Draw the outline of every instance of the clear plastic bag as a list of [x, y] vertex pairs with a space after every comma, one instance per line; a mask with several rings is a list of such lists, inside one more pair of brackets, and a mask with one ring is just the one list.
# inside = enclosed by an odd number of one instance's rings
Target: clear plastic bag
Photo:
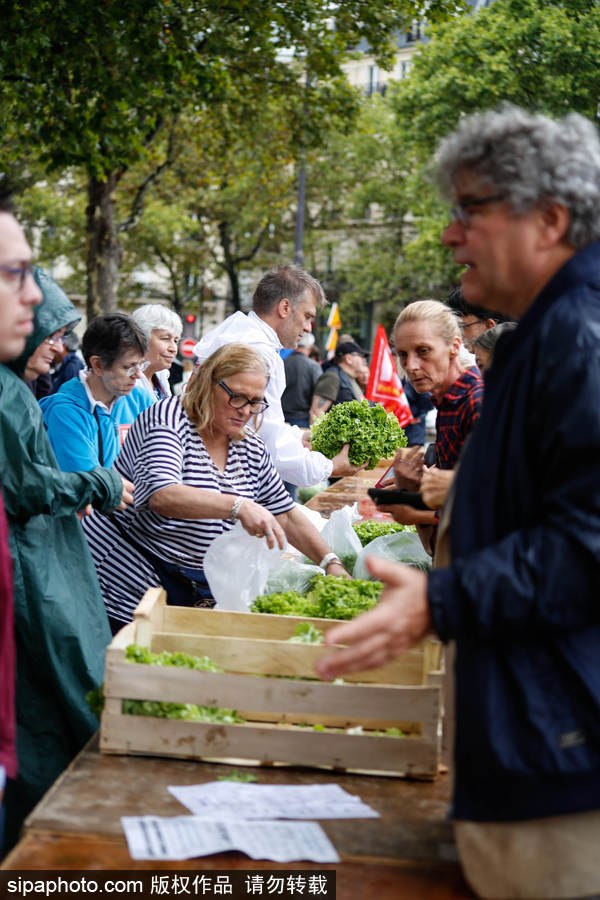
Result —
[[356, 559], [362, 548], [361, 542], [353, 528], [353, 524], [361, 518], [357, 510], [357, 504], [353, 504], [334, 511], [321, 532], [321, 536], [334, 553], [338, 556], [348, 572], [352, 571]]
[[316, 565], [302, 563], [292, 559], [282, 559], [279, 564], [269, 574], [264, 590], [264, 594], [280, 593], [288, 591], [296, 591], [300, 593], [306, 593], [314, 576], [323, 574], [323, 570]]
[[251, 536], [238, 520], [233, 528], [216, 538], [211, 544], [204, 558], [204, 572], [216, 603], [216, 608], [227, 610], [247, 612], [257, 596], [263, 593], [269, 574], [280, 562], [281, 552], [277, 544], [273, 549], [269, 549], [265, 539]]
[[397, 532], [376, 538], [364, 547], [358, 555], [352, 574], [356, 579], [372, 579], [365, 562], [366, 556], [371, 555], [397, 562], [411, 565], [424, 571], [429, 571], [431, 567], [431, 558], [424, 549], [418, 534], [407, 532]]

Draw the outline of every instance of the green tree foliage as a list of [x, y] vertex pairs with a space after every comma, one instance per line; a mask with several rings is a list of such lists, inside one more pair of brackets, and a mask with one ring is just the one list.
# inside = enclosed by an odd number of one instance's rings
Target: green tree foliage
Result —
[[[428, 6], [431, 16], [442, 15], [456, 6], [449, 0], [348, 0], [338, 5], [322, 0], [229, 0], [225, 3], [171, 0], [17, 0], [2, 4], [3, 36], [0, 40], [0, 105], [4, 119], [15, 122], [18, 144], [15, 155], [32, 150], [53, 171], [80, 166], [88, 180], [86, 213], [88, 313], [114, 307], [122, 253], [119, 234], [131, 229], [140, 218], [146, 194], [175, 158], [174, 131], [178, 116], [190, 106], [196, 110], [225, 101], [233, 88], [244, 84], [246, 109], [262, 102], [266, 94], [274, 92], [290, 96], [302, 89], [298, 70], [289, 59], [300, 59], [302, 68], [314, 78], [312, 91], [325, 109], [339, 102], [340, 62], [349, 47], [365, 37], [383, 65], [391, 59], [394, 31]], [[167, 134], [165, 157], [153, 167], [149, 166], [135, 192], [133, 204], [124, 220], [118, 219], [114, 196], [127, 170], [145, 161], [161, 134]]]
[[[340, 293], [343, 326], [358, 333], [367, 302], [377, 304], [376, 318], [389, 327], [403, 302], [420, 297], [442, 297], [457, 283], [459, 272], [439, 239], [448, 219], [447, 205], [439, 199], [431, 176], [433, 154], [440, 138], [454, 128], [460, 116], [510, 102], [559, 117], [573, 110], [595, 119], [600, 98], [600, 19], [597, 1], [551, 2], [547, 0], [498, 0], [475, 15], [458, 17], [429, 30], [432, 40], [418, 50], [409, 76], [389, 88], [386, 97], [367, 100], [350, 139], [341, 138], [343, 152], [333, 140], [308, 177], [313, 193], [333, 192], [337, 221], [316, 224], [310, 239], [315, 257], [325, 257], [332, 233], [357, 237], [350, 253], [342, 253], [343, 240], [335, 267], [336, 290]], [[331, 171], [343, 159], [343, 179]]]

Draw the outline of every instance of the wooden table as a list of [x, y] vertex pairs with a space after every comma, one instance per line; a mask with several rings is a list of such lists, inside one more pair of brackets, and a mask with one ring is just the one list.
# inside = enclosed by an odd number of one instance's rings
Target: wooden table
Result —
[[[442, 773], [435, 782], [337, 773], [298, 767], [235, 767], [236, 771], [255, 773], [260, 783], [279, 784], [337, 783], [379, 811], [381, 819], [320, 821], [341, 857], [341, 864], [326, 866], [303, 862], [285, 866], [269, 861], [254, 861], [237, 852], [178, 862], [147, 862], [131, 860], [120, 824], [120, 816], [150, 814], [171, 816], [185, 814], [184, 808], [166, 791], [167, 785], [205, 783], [227, 773], [231, 767], [206, 762], [146, 757], [100, 755], [95, 737], [53, 786], [26, 821], [22, 839], [4, 861], [1, 870], [179, 870], [212, 871], [220, 869], [265, 870], [292, 868], [298, 871], [335, 868], [338, 900], [360, 900], [372, 896], [382, 900], [467, 900], [474, 897], [462, 876], [447, 814], [450, 788], [448, 774]], [[339, 480], [306, 504], [325, 515], [349, 503], [358, 502], [362, 516], [371, 517], [367, 490], [385, 471], [380, 468]]]
[[338, 783], [379, 811], [381, 819], [320, 821], [341, 857], [341, 864], [326, 866], [302, 862], [284, 866], [267, 861], [256, 862], [237, 852], [178, 862], [147, 862], [131, 860], [120, 823], [120, 816], [149, 814], [170, 816], [185, 814], [184, 808], [166, 791], [169, 784], [195, 784], [213, 780], [229, 772], [232, 767], [204, 762], [146, 757], [100, 755], [96, 737], [76, 758], [26, 820], [24, 836], [3, 863], [1, 869], [46, 870], [137, 870], [141, 869], [190, 870], [291, 868], [301, 870], [335, 868], [338, 900], [353, 900], [371, 895], [386, 900], [465, 900], [474, 896], [464, 882], [456, 858], [451, 826], [447, 820], [448, 776], [443, 773], [436, 782], [422, 782], [391, 778], [326, 772], [314, 769], [290, 767], [234, 767], [237, 772], [253, 772], [260, 783], [281, 784]]

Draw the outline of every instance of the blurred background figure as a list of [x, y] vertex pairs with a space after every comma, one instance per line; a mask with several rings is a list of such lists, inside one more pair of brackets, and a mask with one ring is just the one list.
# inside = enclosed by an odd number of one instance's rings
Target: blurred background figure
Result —
[[56, 392], [63, 383], [78, 375], [85, 365], [81, 354], [79, 350], [80, 341], [78, 336], [74, 331], [70, 331], [65, 334], [62, 342], [62, 346], [59, 345], [55, 350], [54, 359], [54, 370], [52, 376], [52, 393]]
[[311, 423], [316, 418], [328, 410], [332, 405], [348, 401], [364, 399], [364, 394], [357, 380], [365, 366], [366, 353], [359, 345], [352, 341], [346, 341], [338, 344], [333, 359], [323, 364], [323, 373], [315, 386], [313, 400], [311, 405], [310, 416]]
[[310, 349], [308, 354], [310, 358], [320, 365], [322, 361], [322, 357], [320, 349], [315, 343]]
[[446, 297], [444, 302], [459, 318], [462, 330], [463, 343], [469, 351], [473, 351], [473, 342], [483, 333], [501, 323], [511, 320], [505, 315], [482, 306], [467, 303], [464, 299], [461, 288], [457, 288]]
[[292, 425], [307, 428], [309, 424], [309, 413], [312, 401], [314, 388], [322, 373], [320, 365], [310, 358], [309, 353], [315, 342], [313, 333], [305, 333], [298, 343], [296, 349], [284, 359], [284, 364], [286, 384], [281, 400], [285, 421]]
[[[64, 292], [55, 281], [38, 267], [34, 267], [33, 276], [43, 295], [42, 302], [36, 311], [34, 333], [27, 339], [26, 350], [29, 354], [22, 377], [25, 382], [37, 399], [47, 396], [53, 392], [52, 378], [49, 373], [54, 362], [55, 354], [64, 349], [63, 342], [65, 333], [81, 320], [81, 316], [77, 311]], [[14, 365], [21, 365], [20, 359]]]
[[[171, 395], [172, 391], [169, 376], [171, 368], [176, 360], [177, 351], [183, 328], [180, 317], [174, 312], [161, 304], [146, 304], [136, 309], [131, 318], [144, 334], [148, 343], [146, 358], [150, 364], [139, 379], [140, 386], [151, 392], [157, 400]], [[183, 375], [183, 367], [180, 374]]]
[[414, 388], [408, 378], [405, 375], [402, 379], [402, 383], [413, 417], [413, 422], [403, 426], [407, 439], [407, 446], [411, 447], [415, 446], [424, 447], [427, 440], [426, 417], [428, 412], [434, 409], [429, 392], [418, 393]]
[[488, 370], [492, 363], [496, 344], [501, 335], [506, 333], [516, 328], [516, 322], [507, 321], [497, 325], [494, 327], [485, 331], [476, 338], [473, 342], [473, 349], [478, 367], [482, 373]]

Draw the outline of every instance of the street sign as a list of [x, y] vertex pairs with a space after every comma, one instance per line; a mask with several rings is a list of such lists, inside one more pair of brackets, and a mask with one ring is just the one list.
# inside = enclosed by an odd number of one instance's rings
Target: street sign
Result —
[[193, 351], [197, 341], [192, 338], [186, 338], [180, 342], [179, 347], [179, 351], [182, 356], [188, 358], [193, 358], [194, 354]]

